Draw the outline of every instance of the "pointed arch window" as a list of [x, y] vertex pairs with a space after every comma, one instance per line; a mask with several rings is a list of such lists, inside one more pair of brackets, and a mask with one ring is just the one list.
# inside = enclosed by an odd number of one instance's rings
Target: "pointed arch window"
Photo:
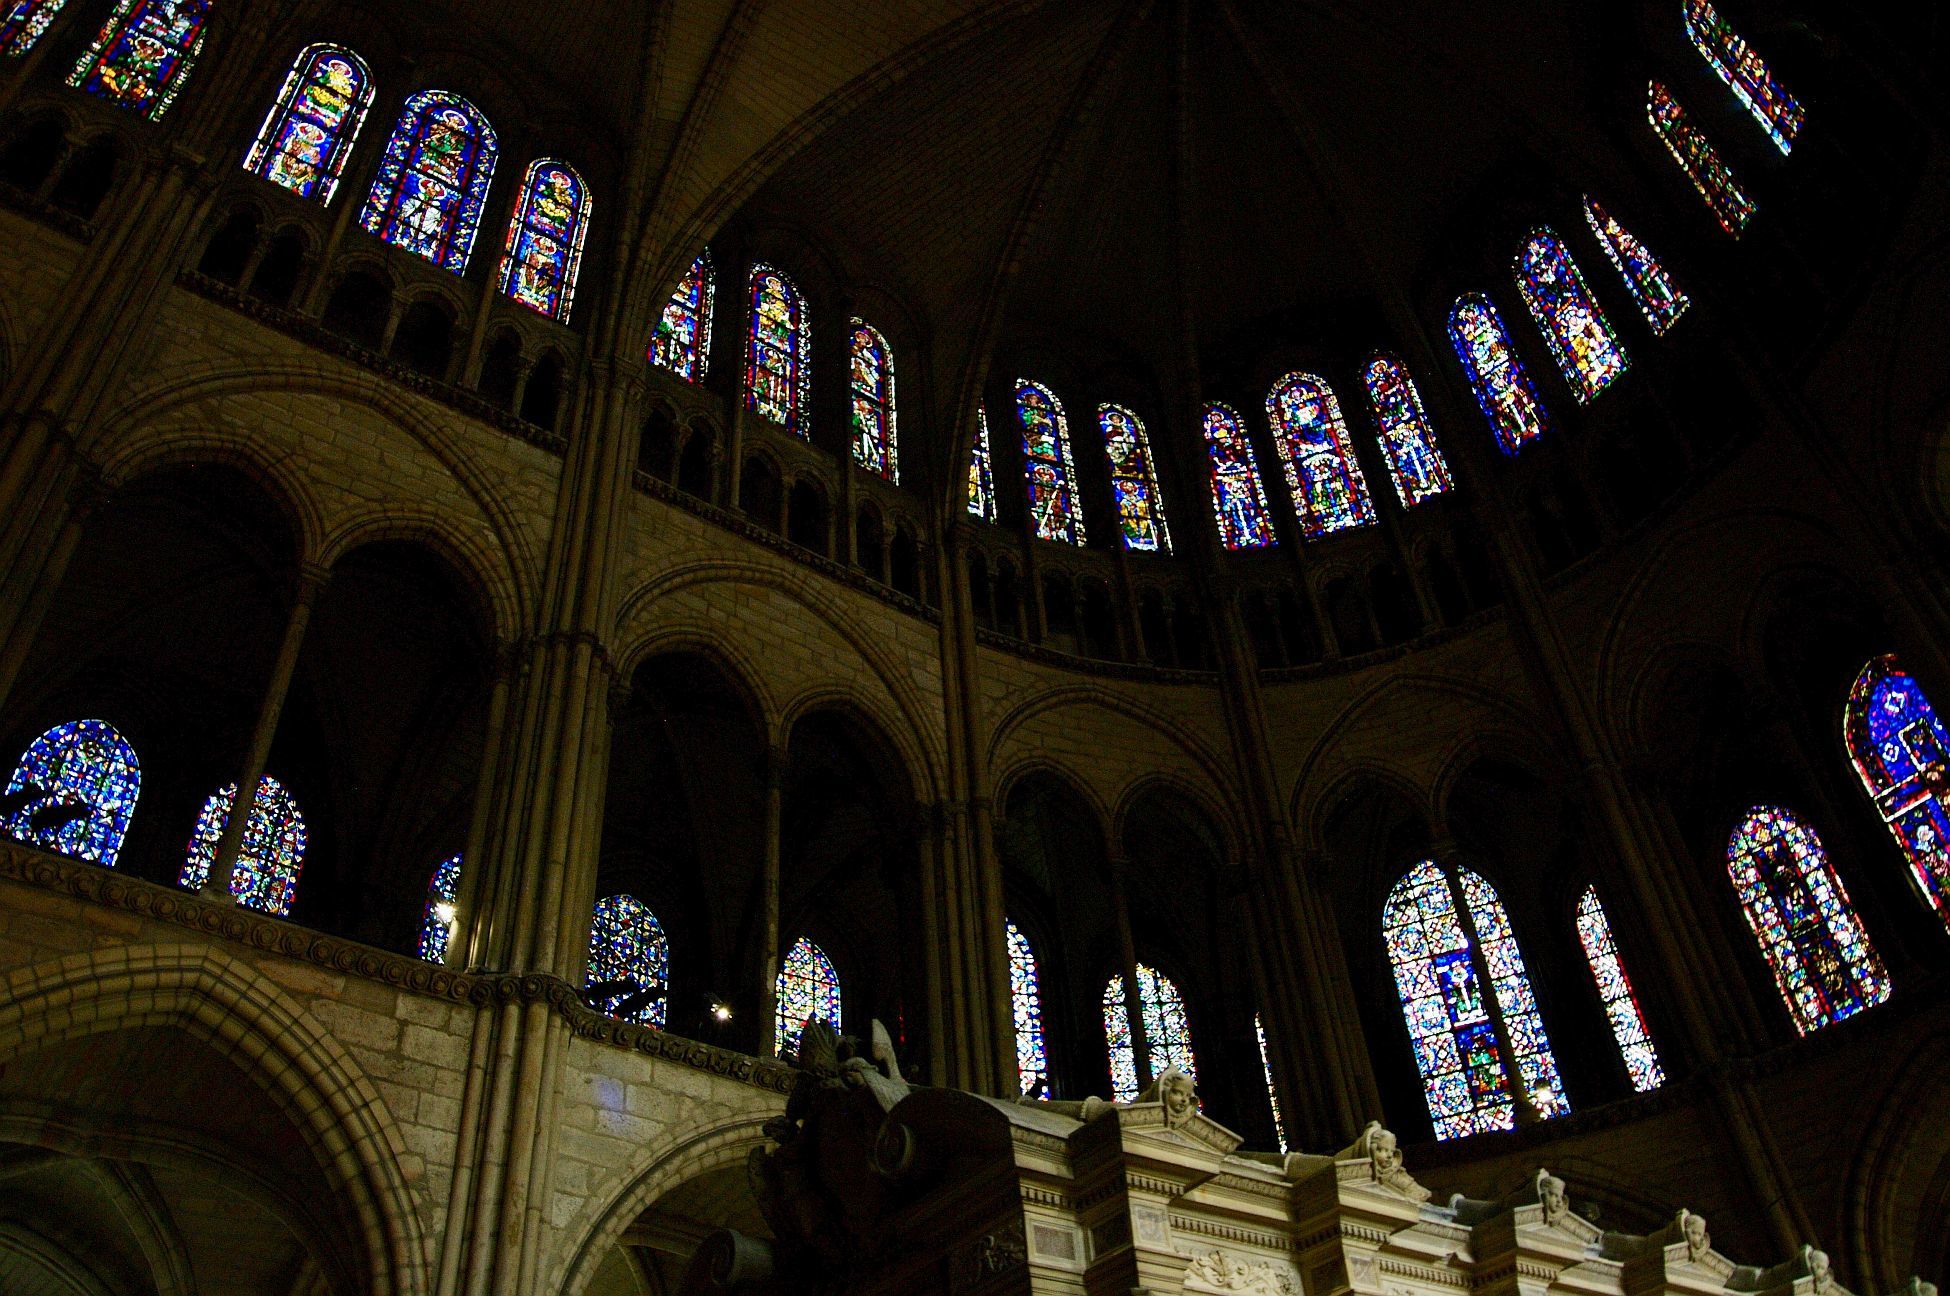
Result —
[[1274, 1078], [1266, 1032], [1260, 1014], [1255, 1014], [1254, 1024], [1257, 1042], [1279, 1150], [1284, 1153], [1289, 1151], [1289, 1140]]
[[[282, 918], [290, 913], [301, 871], [307, 842], [306, 822], [295, 798], [277, 779], [265, 774], [259, 782], [232, 875], [230, 893], [239, 903]], [[232, 782], [209, 797], [197, 819], [178, 883], [188, 889], [200, 889], [209, 879], [221, 837], [239, 787]]]
[[1737, 238], [1756, 211], [1756, 204], [1739, 184], [1730, 168], [1664, 85], [1655, 80], [1648, 85], [1647, 111], [1649, 123], [1727, 233]]
[[1383, 932], [1437, 1139], [1514, 1127], [1515, 1107], [1505, 1052], [1513, 1053], [1531, 1106], [1544, 1118], [1566, 1114], [1570, 1109], [1526, 971], [1501, 902], [1488, 882], [1467, 869], [1448, 870], [1423, 860], [1393, 886], [1383, 908]]
[[1010, 962], [1011, 990], [1017, 1064], [1021, 1093], [1049, 1097], [1049, 1071], [1046, 1051], [1037, 961], [1030, 943], [1013, 922], [1005, 923]]
[[1379, 429], [1380, 441], [1398, 497], [1405, 508], [1411, 508], [1452, 488], [1452, 482], [1414, 381], [1402, 361], [1390, 355], [1378, 354], [1370, 359], [1363, 376]]
[[852, 322], [850, 377], [855, 462], [894, 483], [899, 481], [894, 368], [890, 349], [883, 336], [865, 321], [855, 318]]
[[157, 120], [164, 115], [185, 83], [204, 44], [211, 5], [205, 0], [119, 0], [113, 12], [68, 78], [68, 84]]
[[1526, 305], [1551, 350], [1566, 381], [1580, 403], [1587, 403], [1625, 372], [1629, 364], [1624, 351], [1563, 241], [1550, 229], [1541, 227], [1532, 230], [1514, 264], [1516, 282]]
[[663, 1028], [667, 1018], [669, 951], [666, 935], [651, 909], [633, 896], [618, 893], [598, 901], [592, 915], [585, 986], [596, 993], [592, 1006], [608, 1015]]
[[1608, 257], [1623, 279], [1656, 336], [1663, 336], [1691, 304], [1690, 299], [1677, 285], [1670, 274], [1644, 244], [1628, 231], [1594, 198], [1587, 195], [1584, 201], [1584, 212], [1587, 223]]
[[419, 958], [436, 963], [444, 961], [458, 918], [456, 901], [463, 856], [455, 855], [437, 864], [429, 880], [418, 947]]
[[1593, 885], [1584, 889], [1575, 915], [1579, 936], [1634, 1090], [1646, 1093], [1661, 1086], [1666, 1078], [1639, 1005], [1621, 962], [1606, 913]]
[[1222, 540], [1228, 549], [1260, 548], [1275, 543], [1270, 511], [1242, 420], [1237, 412], [1222, 403], [1207, 404], [1203, 416], [1203, 430], [1210, 462], [1210, 487], [1213, 507]]
[[1895, 656], [1881, 656], [1866, 664], [1854, 682], [1844, 715], [1844, 741], [1862, 783], [1910, 864], [1913, 881], [1944, 923], [1950, 926], [1950, 734], [1915, 679], [1901, 669]]
[[990, 523], [996, 521], [997, 507], [994, 486], [990, 431], [985, 410], [978, 407], [976, 422], [976, 437], [971, 453], [968, 488], [968, 510], [970, 514]]
[[498, 155], [497, 137], [484, 115], [470, 101], [450, 92], [429, 89], [410, 96], [387, 143], [380, 169], [361, 211], [360, 223], [369, 233], [457, 274], [465, 271]]
[[1805, 108], [1775, 76], [1759, 53], [1733, 29], [1708, 0], [1685, 0], [1685, 29], [1695, 48], [1756, 119], [1783, 155], [1788, 155], [1805, 121]]
[[140, 767], [135, 750], [115, 728], [102, 720], [86, 719], [58, 724], [35, 739], [22, 755], [6, 788], [0, 824], [11, 838], [62, 854], [114, 868], [140, 792]]
[[1075, 470], [1066, 418], [1060, 402], [1049, 387], [1021, 378], [1015, 384], [1016, 405], [1022, 431], [1027, 497], [1035, 533], [1041, 539], [1061, 541], [1081, 546], [1086, 540], [1084, 521], [1077, 502]]
[[243, 162], [243, 168], [304, 198], [316, 198], [322, 206], [330, 203], [373, 99], [372, 77], [363, 60], [347, 48], [316, 43], [301, 50]]
[[750, 317], [746, 363], [746, 407], [803, 438], [809, 435], [809, 369], [810, 329], [806, 303], [800, 291], [786, 275], [762, 261], [754, 266], [749, 283]]
[[707, 248], [695, 258], [683, 279], [666, 304], [652, 338], [648, 354], [651, 363], [664, 368], [691, 382], [702, 382], [708, 368], [715, 293], [715, 270]]
[[523, 181], [521, 194], [507, 233], [499, 273], [500, 290], [514, 300], [553, 320], [568, 322], [593, 203], [585, 181], [571, 166], [557, 159], [540, 159], [531, 164]]
[[1279, 380], [1267, 397], [1268, 417], [1303, 534], [1312, 540], [1336, 531], [1372, 524], [1376, 518], [1335, 394], [1324, 380], [1312, 374], [1292, 373]]
[[15, 57], [23, 56], [33, 48], [63, 7], [65, 0], [13, 0], [6, 10], [6, 16], [0, 20], [0, 55]]
[[1112, 486], [1125, 548], [1141, 552], [1171, 552], [1171, 544], [1146, 426], [1136, 414], [1121, 406], [1107, 404], [1099, 405], [1098, 420], [1110, 463]]
[[1513, 455], [1549, 429], [1545, 409], [1533, 383], [1517, 355], [1511, 337], [1494, 305], [1480, 294], [1468, 294], [1458, 299], [1450, 314], [1447, 330], [1478, 402], [1504, 453]]
[[1804, 1035], [1887, 999], [1891, 982], [1814, 831], [1783, 807], [1755, 806], [1733, 833], [1728, 846], [1728, 871], [1746, 917], [1799, 1032]]
[[[1196, 1067], [1184, 1001], [1176, 985], [1165, 975], [1140, 962], [1136, 968], [1140, 1007], [1151, 1073], [1153, 1078], [1174, 1064], [1188, 1077], [1196, 1081]], [[1102, 997], [1106, 1035], [1109, 1047], [1115, 1101], [1134, 1102], [1141, 1090], [1136, 1067], [1135, 1047], [1127, 1012], [1124, 976], [1112, 976]]]
[[776, 979], [776, 1007], [775, 1052], [781, 1056], [797, 1052], [804, 1025], [809, 1019], [825, 1022], [837, 1032], [842, 1026], [842, 1000], [840, 982], [834, 966], [823, 950], [806, 937], [800, 937], [787, 954]]

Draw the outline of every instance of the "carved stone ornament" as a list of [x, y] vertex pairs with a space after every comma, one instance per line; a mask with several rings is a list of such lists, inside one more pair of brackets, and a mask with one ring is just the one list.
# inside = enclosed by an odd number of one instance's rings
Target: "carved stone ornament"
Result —
[[1371, 1120], [1353, 1144], [1335, 1159], [1342, 1161], [1366, 1159], [1370, 1162], [1375, 1182], [1417, 1203], [1427, 1202], [1432, 1194], [1411, 1176], [1405, 1168], [1397, 1136], [1376, 1120]]
[[1558, 1226], [1571, 1211], [1565, 1181], [1540, 1168], [1535, 1177], [1535, 1189], [1538, 1202], [1542, 1209], [1543, 1220], [1546, 1225]]
[[967, 1251], [963, 1267], [965, 1284], [971, 1286], [1027, 1265], [1027, 1246], [1022, 1222], [1017, 1221], [1001, 1229], [984, 1235]]
[[1139, 1103], [1163, 1103], [1165, 1124], [1169, 1130], [1188, 1123], [1198, 1115], [1198, 1103], [1193, 1080], [1175, 1065], [1169, 1065], [1161, 1072], [1138, 1098]]
[[1291, 1274], [1264, 1258], [1245, 1258], [1216, 1248], [1194, 1258], [1187, 1269], [1184, 1281], [1223, 1291], [1253, 1293], [1257, 1296], [1298, 1296], [1298, 1290]]
[[1676, 1221], [1679, 1233], [1686, 1246], [1688, 1260], [1696, 1264], [1711, 1250], [1711, 1240], [1706, 1221], [1704, 1217], [1683, 1208], [1678, 1213]]

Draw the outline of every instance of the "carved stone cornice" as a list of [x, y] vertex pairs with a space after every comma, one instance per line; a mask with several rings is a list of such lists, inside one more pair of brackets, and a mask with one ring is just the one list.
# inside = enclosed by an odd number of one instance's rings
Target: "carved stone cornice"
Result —
[[16, 843], [0, 841], [0, 880], [70, 896], [282, 957], [422, 995], [480, 1008], [509, 1003], [546, 1003], [578, 1037], [653, 1056], [781, 1094], [789, 1093], [796, 1072], [789, 1066], [667, 1033], [651, 1026], [606, 1017], [583, 1004], [575, 987], [557, 977], [538, 974], [488, 974], [457, 972], [440, 965], [311, 930], [230, 903], [206, 900], [201, 895], [121, 875], [97, 865], [67, 859]]

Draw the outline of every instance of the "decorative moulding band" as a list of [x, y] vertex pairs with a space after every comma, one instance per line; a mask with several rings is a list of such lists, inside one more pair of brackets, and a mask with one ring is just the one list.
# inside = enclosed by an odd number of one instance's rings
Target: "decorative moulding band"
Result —
[[607, 1017], [585, 1006], [572, 985], [553, 975], [466, 973], [294, 925], [238, 906], [204, 899], [200, 895], [122, 875], [93, 864], [67, 859], [16, 843], [0, 842], [0, 879], [129, 912], [251, 948], [422, 995], [477, 1007], [545, 1001], [580, 1037], [672, 1061], [780, 1094], [789, 1092], [797, 1072], [789, 1066], [674, 1035], [646, 1025]]

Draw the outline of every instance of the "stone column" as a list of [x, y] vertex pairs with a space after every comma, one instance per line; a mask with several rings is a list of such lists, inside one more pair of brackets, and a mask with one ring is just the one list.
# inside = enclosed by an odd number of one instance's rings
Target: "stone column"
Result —
[[1153, 1078], [1150, 1055], [1150, 1044], [1142, 1010], [1142, 996], [1138, 973], [1138, 963], [1124, 882], [1129, 862], [1118, 854], [1112, 854], [1107, 863], [1122, 970], [1123, 996], [1133, 1055], [1133, 1063], [1138, 1088], [1141, 1092]]
[[331, 569], [307, 563], [300, 573], [298, 585], [247, 748], [237, 786], [202, 894], [207, 898], [231, 902], [234, 873], [266, 763], [314, 605], [330, 580]]
[[764, 828], [760, 901], [760, 957], [757, 995], [760, 1036], [757, 1048], [759, 1056], [771, 1056], [775, 1051], [778, 1025], [776, 987], [781, 957], [780, 905], [782, 846], [782, 782], [787, 754], [780, 746], [767, 747], [764, 769]]

